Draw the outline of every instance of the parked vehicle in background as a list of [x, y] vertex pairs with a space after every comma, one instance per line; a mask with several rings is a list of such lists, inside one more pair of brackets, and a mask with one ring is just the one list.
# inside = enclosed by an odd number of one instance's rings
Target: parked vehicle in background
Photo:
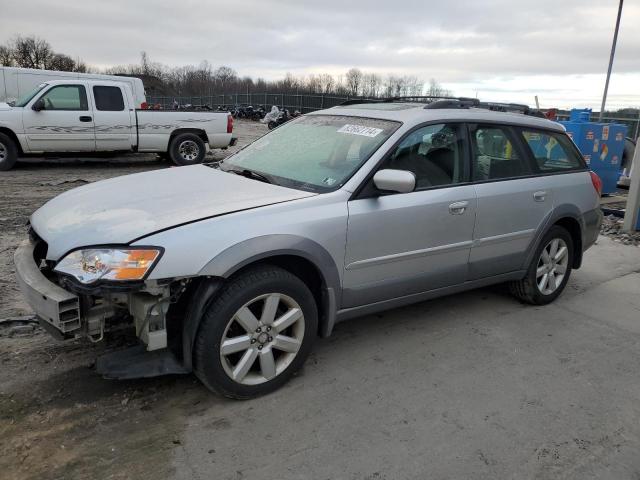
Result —
[[133, 77], [129, 77], [116, 75], [106, 75], [89, 73], [67, 72], [11, 67], [4, 67], [0, 66], [0, 102], [11, 104], [30, 92], [39, 85], [46, 82], [58, 80], [83, 80], [116, 81], [126, 84], [130, 87], [133, 97], [133, 102], [136, 108], [146, 108], [146, 100], [144, 87], [141, 79]]
[[[87, 336], [96, 341], [122, 317], [135, 326], [143, 347], [130, 354], [117, 353], [97, 363], [100, 373], [117, 378], [193, 370], [208, 388], [234, 398], [248, 398], [274, 390], [285, 383], [305, 361], [317, 336], [328, 336], [338, 321], [495, 283], [508, 282], [514, 295], [526, 304], [544, 305], [556, 300], [567, 284], [572, 270], [581, 267], [583, 254], [596, 240], [602, 218], [599, 202], [601, 183], [560, 124], [529, 115], [491, 111], [497, 107], [466, 99], [437, 101], [427, 105], [399, 100], [387, 102], [355, 103], [312, 113], [288, 122], [221, 162], [172, 170], [167, 169], [116, 178], [83, 186], [52, 199], [31, 216], [31, 234], [14, 255], [20, 287], [46, 329], [60, 337]], [[560, 145], [561, 153], [541, 148], [551, 143]], [[156, 351], [154, 357], [141, 358], [143, 348]]]
[[292, 118], [289, 113], [289, 110], [285, 108], [280, 109], [276, 106], [272, 106], [272, 110], [267, 114], [263, 117], [262, 122], [267, 124], [270, 131], [280, 125], [284, 124]]
[[235, 141], [232, 137], [233, 119], [228, 113], [201, 111], [142, 110], [136, 109], [136, 101], [129, 84], [107, 80], [58, 80], [41, 84], [16, 102], [14, 106], [0, 103], [0, 170], [10, 170], [20, 155], [39, 154], [54, 152], [107, 152], [114, 151], [155, 152], [166, 154], [178, 165], [188, 165], [202, 162], [208, 148], [226, 148]]

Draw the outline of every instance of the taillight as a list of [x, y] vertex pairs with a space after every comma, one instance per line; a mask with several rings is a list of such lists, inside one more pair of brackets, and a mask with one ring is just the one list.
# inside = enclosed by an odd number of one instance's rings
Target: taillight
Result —
[[148, 106], [147, 102], [142, 102], [140, 106], [140, 108], [144, 110], [148, 108]]
[[599, 196], [603, 195], [602, 194], [602, 189], [603, 185], [602, 181], [598, 175], [594, 172], [590, 170], [591, 179], [594, 187]]
[[230, 134], [232, 133], [233, 129], [233, 117], [230, 113], [227, 118], [227, 133]]

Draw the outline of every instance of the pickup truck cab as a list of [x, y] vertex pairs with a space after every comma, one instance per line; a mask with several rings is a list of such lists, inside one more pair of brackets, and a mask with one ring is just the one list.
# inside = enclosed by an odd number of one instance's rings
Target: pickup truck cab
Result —
[[188, 165], [202, 162], [208, 148], [225, 148], [234, 142], [232, 136], [233, 121], [231, 115], [223, 112], [207, 112], [140, 110], [135, 108], [136, 103], [130, 85], [123, 82], [104, 80], [58, 80], [43, 83], [10, 106], [0, 102], [0, 170], [7, 170], [13, 167], [19, 156], [55, 152], [156, 152], [168, 155], [177, 165]]

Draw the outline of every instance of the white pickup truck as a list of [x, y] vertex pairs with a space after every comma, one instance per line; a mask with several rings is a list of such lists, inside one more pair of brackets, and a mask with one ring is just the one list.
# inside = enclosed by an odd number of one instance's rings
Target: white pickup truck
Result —
[[177, 165], [188, 165], [202, 162], [208, 148], [225, 148], [235, 143], [232, 133], [233, 120], [231, 115], [223, 112], [140, 110], [136, 108], [131, 86], [123, 82], [104, 80], [57, 80], [43, 83], [13, 104], [0, 103], [0, 170], [8, 170], [13, 167], [19, 156], [55, 152], [155, 152], [168, 155]]

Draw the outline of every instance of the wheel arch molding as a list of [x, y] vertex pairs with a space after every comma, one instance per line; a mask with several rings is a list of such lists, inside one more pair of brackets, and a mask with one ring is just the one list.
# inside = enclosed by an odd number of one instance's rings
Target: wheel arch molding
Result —
[[192, 367], [192, 351], [201, 319], [208, 306], [228, 278], [244, 269], [260, 264], [271, 263], [284, 268], [299, 276], [298, 272], [283, 265], [283, 260], [297, 261], [302, 268], [313, 266], [320, 279], [319, 292], [310, 287], [317, 301], [319, 313], [319, 335], [323, 337], [329, 336], [334, 326], [341, 288], [341, 282], [337, 267], [329, 252], [316, 242], [307, 238], [294, 235], [279, 234], [262, 236], [246, 240], [226, 249], [209, 261], [196, 276], [202, 280], [195, 290], [184, 319], [182, 332], [183, 362], [188, 369]]
[[571, 204], [560, 204], [552, 210], [536, 233], [533, 241], [529, 249], [523, 264], [524, 269], [530, 264], [544, 236], [552, 226], [559, 225], [566, 229], [571, 236], [574, 243], [574, 247], [572, 268], [576, 269], [580, 268], [582, 262], [585, 225], [583, 216], [578, 207]]

